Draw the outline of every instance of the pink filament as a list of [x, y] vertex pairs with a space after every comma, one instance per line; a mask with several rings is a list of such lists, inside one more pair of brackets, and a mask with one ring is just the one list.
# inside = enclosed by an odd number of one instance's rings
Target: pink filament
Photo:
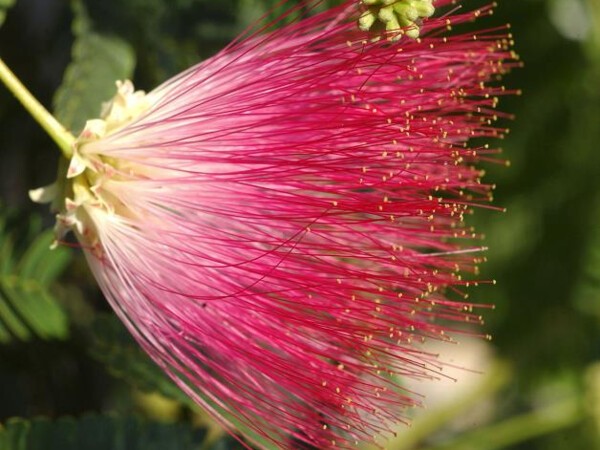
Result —
[[[491, 11], [487, 8], [424, 21], [421, 39], [377, 40], [355, 27], [359, 7], [344, 5], [269, 33], [257, 33], [239, 40], [214, 57], [169, 80], [152, 93], [158, 101], [138, 119], [105, 138], [85, 145], [81, 151], [120, 161], [124, 168], [101, 186], [118, 205], [112, 215], [101, 209], [89, 211], [98, 233], [101, 253], [86, 253], [107, 299], [149, 355], [195, 400], [231, 430], [236, 428], [257, 445], [275, 444], [285, 449], [305, 445], [348, 448], [381, 432], [390, 434], [406, 408], [420, 403], [418, 396], [399, 387], [403, 377], [435, 378], [439, 362], [420, 347], [427, 338], [448, 340], [449, 322], [481, 322], [461, 296], [465, 282], [459, 274], [473, 272], [481, 257], [479, 244], [469, 243], [475, 235], [462, 221], [472, 206], [488, 200], [490, 190], [471, 163], [497, 153], [495, 149], [467, 144], [471, 138], [499, 138], [506, 131], [495, 126], [497, 96], [512, 93], [492, 83], [515, 64], [504, 29], [446, 37], [446, 29]], [[456, 2], [438, 0], [438, 10]]]

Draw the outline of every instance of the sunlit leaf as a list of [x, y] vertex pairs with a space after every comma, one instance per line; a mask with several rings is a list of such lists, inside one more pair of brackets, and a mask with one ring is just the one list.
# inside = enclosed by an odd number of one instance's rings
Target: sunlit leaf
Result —
[[130, 46], [123, 40], [115, 36], [110, 36], [99, 33], [94, 30], [82, 2], [74, 0], [73, 5], [74, 12], [73, 31], [76, 38], [72, 48], [72, 60], [65, 72], [62, 84], [56, 92], [54, 98], [54, 106], [55, 114], [61, 123], [70, 129], [76, 135], [83, 127], [86, 120], [100, 116], [101, 104], [114, 96], [115, 90], [115, 81], [131, 78], [135, 62], [135, 56]]

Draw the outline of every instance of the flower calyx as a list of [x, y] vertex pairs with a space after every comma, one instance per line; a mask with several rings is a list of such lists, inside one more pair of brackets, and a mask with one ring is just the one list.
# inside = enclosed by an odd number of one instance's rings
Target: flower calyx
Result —
[[150, 102], [143, 91], [135, 91], [132, 83], [128, 80], [116, 82], [117, 92], [113, 99], [103, 105], [100, 118], [88, 120], [73, 145], [71, 161], [61, 160], [57, 181], [51, 185], [29, 191], [30, 198], [36, 203], [51, 203], [52, 210], [57, 211], [55, 230], [57, 240], [61, 239], [70, 229], [78, 235], [79, 240], [93, 249], [98, 247], [97, 234], [91, 216], [92, 210], [110, 213], [115, 209], [111, 199], [104, 199], [102, 184], [119, 171], [119, 161], [101, 154], [96, 151], [88, 151], [87, 146], [101, 140], [137, 118], [150, 107]]

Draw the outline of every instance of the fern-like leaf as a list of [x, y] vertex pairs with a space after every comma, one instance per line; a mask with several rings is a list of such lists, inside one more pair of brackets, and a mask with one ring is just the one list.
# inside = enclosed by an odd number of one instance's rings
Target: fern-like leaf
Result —
[[67, 417], [53, 421], [43, 418], [29, 420], [17, 418], [10, 419], [6, 424], [0, 426], [0, 449], [5, 450], [200, 450], [206, 436], [206, 429], [194, 428], [189, 425], [180, 423], [170, 424], [144, 421], [138, 418], [90, 415], [77, 419]]
[[6, 343], [14, 339], [28, 340], [34, 337], [45, 339], [64, 339], [68, 333], [68, 319], [62, 307], [51, 291], [51, 285], [64, 270], [71, 257], [69, 249], [60, 247], [51, 251], [50, 245], [54, 238], [52, 230], [40, 233], [20, 256], [15, 254], [13, 236], [6, 231], [5, 219], [0, 217], [0, 343]]

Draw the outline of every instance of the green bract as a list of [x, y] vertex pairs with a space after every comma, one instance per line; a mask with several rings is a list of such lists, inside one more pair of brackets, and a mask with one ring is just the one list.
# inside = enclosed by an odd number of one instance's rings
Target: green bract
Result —
[[421, 21], [423, 18], [427, 18], [433, 15], [435, 11], [433, 4], [433, 0], [362, 0], [362, 4], [368, 7], [358, 20], [359, 28], [363, 31], [383, 31], [390, 32], [399, 31], [411, 38], [415, 39], [419, 37]]

